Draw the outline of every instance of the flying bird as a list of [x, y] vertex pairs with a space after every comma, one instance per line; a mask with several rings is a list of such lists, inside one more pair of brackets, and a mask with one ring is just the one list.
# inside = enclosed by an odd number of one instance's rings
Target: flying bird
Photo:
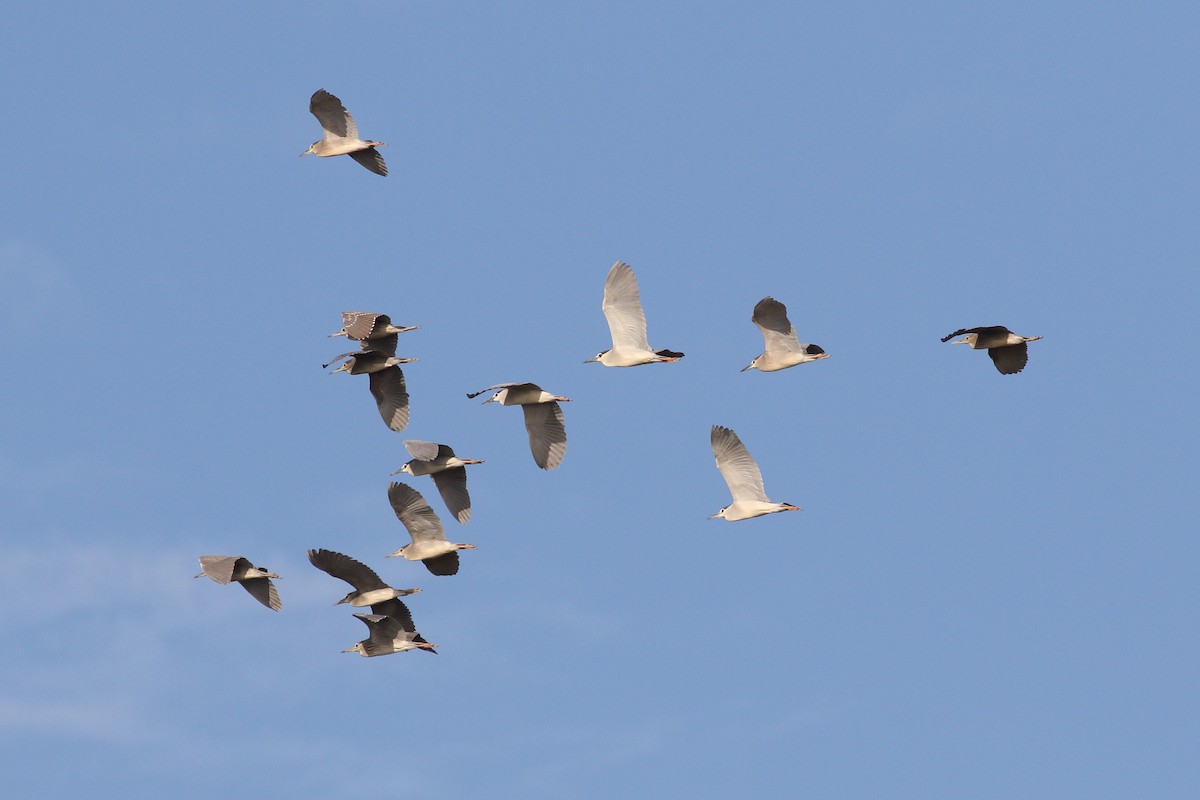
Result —
[[608, 367], [627, 367], [651, 363], [676, 361], [683, 357], [683, 353], [664, 349], [656, 351], [651, 349], [648, 342], [645, 316], [640, 300], [637, 280], [631, 266], [618, 260], [611, 268], [606, 280], [602, 308], [608, 324], [613, 344], [612, 348], [588, 359], [584, 363], [598, 362]]
[[403, 483], [394, 482], [389, 484], [388, 493], [389, 500], [397, 517], [407, 530], [413, 542], [391, 553], [387, 557], [401, 557], [414, 561], [421, 561], [432, 574], [441, 576], [457, 574], [459, 567], [458, 549], [475, 549], [475, 545], [451, 542], [446, 539], [441, 521], [420, 493]]
[[374, 147], [385, 146], [384, 142], [359, 139], [356, 123], [338, 98], [323, 89], [319, 89], [310, 98], [310, 112], [317, 118], [323, 129], [323, 138], [313, 143], [301, 156], [312, 154], [322, 157], [348, 155], [365, 168], [381, 176], [387, 176], [388, 170], [383, 158]]
[[567, 446], [563, 413], [558, 402], [569, 402], [568, 398], [547, 393], [534, 383], [507, 383], [489, 387], [481, 391], [467, 394], [467, 398], [474, 398], [488, 391], [500, 390], [483, 403], [496, 402], [504, 406], [522, 405], [532, 455], [538, 467], [548, 470], [558, 467], [564, 457]]
[[202, 571], [194, 577], [207, 577], [222, 584], [238, 581], [245, 590], [261, 603], [274, 611], [281, 610], [281, 602], [271, 578], [280, 578], [277, 574], [270, 572], [265, 568], [255, 567], [247, 558], [239, 556], [200, 556], [199, 561]]
[[413, 458], [391, 474], [405, 473], [413, 476], [430, 475], [445, 504], [458, 522], [465, 524], [471, 517], [471, 504], [467, 489], [466, 465], [481, 464], [482, 460], [458, 458], [448, 445], [411, 440], [407, 440], [403, 443]]
[[365, 657], [383, 656], [415, 649], [422, 649], [436, 653], [434, 644], [429, 643], [416, 633], [409, 620], [409, 628], [400, 620], [392, 616], [376, 614], [355, 614], [354, 616], [364, 622], [369, 630], [369, 638], [358, 642], [354, 647], [343, 650], [343, 653], [356, 652]]
[[346, 372], [352, 375], [368, 373], [371, 391], [382, 419], [391, 430], [400, 431], [407, 426], [410, 414], [409, 401], [404, 375], [398, 364], [416, 362], [417, 358], [399, 358], [379, 350], [362, 350], [341, 354], [322, 367], [326, 368], [340, 361], [346, 361], [330, 373]]
[[966, 344], [975, 349], [986, 349], [996, 368], [1002, 374], [1016, 374], [1023, 370], [1028, 361], [1027, 343], [1041, 339], [1041, 336], [1026, 337], [1015, 334], [1003, 326], [988, 326], [966, 329], [960, 329], [942, 338], [943, 344], [956, 336], [965, 334], [964, 338], [951, 344]]
[[416, 330], [421, 326], [399, 326], [393, 325], [388, 315], [365, 312], [342, 312], [343, 326], [339, 331], [329, 334], [330, 337], [345, 336], [352, 340], [359, 341], [362, 350], [373, 350], [383, 352], [390, 356], [395, 356], [399, 333]]
[[828, 354], [817, 344], [800, 344], [794, 328], [788, 319], [785, 305], [769, 296], [757, 302], [752, 315], [752, 320], [764, 337], [765, 351], [740, 371], [755, 369], [764, 372], [777, 371], [808, 362], [828, 358]]
[[724, 427], [714, 425], [711, 430], [711, 445], [715, 455], [716, 466], [727, 484], [731, 493], [733, 502], [708, 518], [720, 518], [730, 521], [737, 521], [783, 511], [800, 511], [800, 507], [792, 504], [771, 502], [766, 496], [760, 469], [734, 431]]
[[[324, 549], [309, 549], [308, 557], [313, 566], [351, 585], [354, 589], [334, 605], [347, 603], [353, 607], [371, 606], [376, 613], [392, 613], [377, 610], [376, 605], [418, 592], [421, 589], [396, 589], [383, 582], [374, 570], [353, 558], [338, 552]], [[401, 601], [396, 600], [405, 615], [408, 610]]]

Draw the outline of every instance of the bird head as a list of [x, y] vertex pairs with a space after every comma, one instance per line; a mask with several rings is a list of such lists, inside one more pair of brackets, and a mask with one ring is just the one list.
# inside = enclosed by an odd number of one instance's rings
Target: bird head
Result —
[[402, 473], [413, 475], [412, 466], [412, 462], [410, 461], [405, 464], [400, 468], [394, 471], [390, 474], [394, 475]]
[[609, 351], [606, 350], [599, 353], [595, 356], [585, 360], [583, 363], [595, 363], [599, 362], [602, 363], [603, 356], [605, 356]]
[[742, 368], [741, 373], [751, 369], [757, 369], [759, 360], [762, 356], [761, 355], [750, 362], [746, 367]]
[[336, 602], [335, 605], [338, 605], [348, 603], [357, 595], [357, 591], [349, 593], [344, 597]]
[[300, 154], [301, 157], [305, 155], [311, 154], [315, 154], [315, 149], [318, 144], [320, 144], [321, 140], [316, 141], [308, 149]]
[[722, 508], [716, 513], [708, 517], [708, 519], [724, 519], [727, 511], [729, 507], [727, 506]]

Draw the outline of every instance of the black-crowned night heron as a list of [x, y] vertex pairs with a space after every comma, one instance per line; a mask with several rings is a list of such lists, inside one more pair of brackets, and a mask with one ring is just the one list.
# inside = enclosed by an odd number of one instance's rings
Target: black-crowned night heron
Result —
[[942, 338], [941, 342], [946, 342], [956, 336], [965, 335], [962, 339], [952, 344], [965, 344], [975, 349], [986, 349], [996, 368], [1002, 374], [1016, 374], [1023, 370], [1028, 361], [1027, 342], [1041, 340], [1042, 336], [1026, 337], [1015, 334], [1003, 326], [988, 326], [968, 329], [960, 329]]
[[683, 357], [684, 353], [667, 350], [652, 350], [648, 342], [645, 315], [640, 300], [637, 280], [631, 266], [618, 260], [611, 268], [606, 280], [602, 308], [608, 324], [613, 344], [612, 348], [588, 359], [584, 363], [598, 362], [608, 367], [626, 367], [659, 362], [674, 362]]
[[475, 549], [475, 545], [451, 542], [446, 539], [441, 521], [420, 493], [405, 484], [394, 482], [389, 485], [388, 494], [389, 501], [397, 517], [407, 530], [413, 542], [391, 553], [387, 557], [401, 557], [413, 561], [421, 561], [432, 574], [442, 576], [457, 574], [459, 567], [458, 549]]
[[264, 605], [277, 612], [281, 609], [281, 602], [271, 578], [279, 578], [277, 574], [270, 572], [265, 568], [255, 567], [247, 558], [240, 556], [202, 556], [198, 559], [203, 572], [194, 577], [208, 577], [214, 581], [223, 584], [234, 582], [240, 583], [247, 592]]
[[372, 350], [384, 352], [391, 356], [395, 355], [399, 333], [417, 330], [420, 326], [402, 326], [392, 325], [389, 315], [366, 312], [342, 312], [343, 326], [339, 331], [329, 334], [330, 337], [345, 336], [352, 340], [359, 341], [363, 350]]
[[338, 98], [323, 89], [319, 89], [310, 98], [310, 112], [317, 118], [323, 129], [323, 138], [312, 144], [301, 156], [309, 154], [325, 157], [348, 155], [364, 167], [380, 176], [386, 176], [389, 172], [382, 156], [374, 148], [378, 146], [385, 146], [384, 142], [359, 139], [356, 123]]
[[764, 337], [765, 351], [740, 371], [755, 369], [765, 372], [777, 371], [808, 362], [828, 358], [828, 354], [818, 345], [799, 343], [794, 327], [788, 319], [785, 305], [771, 297], [765, 297], [756, 304], [751, 318]]
[[765, 495], [762, 476], [758, 466], [736, 434], [730, 429], [720, 426], [712, 426], [710, 439], [717, 467], [728, 486], [734, 502], [709, 517], [737, 521], [783, 511], [802, 510], [799, 506], [787, 503], [773, 503]]
[[418, 592], [421, 589], [396, 589], [383, 582], [375, 571], [361, 562], [341, 553], [324, 549], [309, 549], [308, 557], [313, 566], [351, 585], [354, 589], [334, 605], [347, 603], [354, 607], [372, 606], [373, 611], [376, 604]]
[[407, 440], [403, 443], [413, 458], [391, 474], [405, 473], [413, 476], [430, 475], [447, 507], [459, 522], [465, 524], [471, 517], [471, 504], [467, 488], [466, 465], [481, 464], [482, 460], [458, 458], [448, 445], [411, 440]]
[[404, 374], [398, 364], [416, 362], [416, 358], [400, 358], [378, 350], [363, 350], [341, 354], [322, 367], [326, 368], [345, 359], [343, 364], [329, 374], [344, 372], [352, 375], [369, 374], [370, 391], [374, 398], [381, 417], [387, 426], [394, 431], [401, 431], [407, 426], [410, 414], [409, 401]]
[[570, 398], [549, 394], [533, 383], [507, 383], [492, 386], [478, 392], [468, 393], [467, 398], [474, 398], [489, 391], [500, 390], [483, 403], [495, 402], [505, 406], [520, 405], [523, 409], [531, 452], [536, 463], [540, 468], [548, 470], [558, 467], [564, 457], [567, 446], [563, 413], [558, 402], [568, 402]]
[[354, 616], [364, 622], [369, 630], [369, 638], [341, 652], [356, 652], [365, 657], [383, 656], [415, 649], [421, 649], [436, 653], [435, 649], [436, 645], [427, 642], [415, 631], [409, 619], [407, 629], [403, 621], [391, 616], [378, 614], [355, 614]]

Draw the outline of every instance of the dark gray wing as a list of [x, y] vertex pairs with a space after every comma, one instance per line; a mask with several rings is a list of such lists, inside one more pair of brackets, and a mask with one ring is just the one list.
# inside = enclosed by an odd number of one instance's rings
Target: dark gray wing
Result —
[[466, 467], [458, 467], [431, 473], [431, 476], [447, 508], [460, 524], [465, 524], [471, 517], [471, 506], [467, 488]]
[[308, 550], [308, 558], [315, 567], [350, 584], [358, 593], [388, 587], [370, 567], [344, 554], [323, 549]]
[[380, 414], [384, 422], [391, 430], [400, 431], [406, 427], [409, 421], [409, 396], [406, 390], [405, 378], [399, 366], [392, 366], [379, 371], [370, 373], [370, 390], [375, 399]]
[[760, 330], [764, 338], [765, 352], [770, 353], [794, 353], [801, 349], [793, 326], [787, 316], [786, 306], [768, 295], [757, 303], [752, 314], [752, 321]]
[[1003, 326], [983, 326], [966, 329], [960, 329], [942, 338], [941, 341], [946, 342], [958, 335], [976, 334], [979, 340], [984, 340], [990, 337], [1000, 336], [1001, 338], [1006, 337], [1010, 330]]
[[318, 120], [326, 134], [324, 138], [346, 138], [357, 139], [358, 135], [356, 126], [352, 118], [338, 98], [325, 90], [320, 88], [310, 97], [310, 111]]
[[1019, 344], [989, 348], [987, 352], [1000, 374], [1015, 374], [1021, 372], [1027, 364], [1027, 343], [1023, 342]]
[[363, 350], [372, 350], [383, 353], [390, 357], [396, 355], [398, 340], [398, 334], [393, 333], [381, 336], [365, 339], [361, 341], [361, 346]]
[[372, 172], [379, 175], [384, 176], [388, 176], [388, 169], [382, 155], [377, 151], [375, 147], [369, 147], [365, 149], [351, 152], [348, 155], [358, 163]]
[[402, 629], [409, 632], [415, 632], [415, 627], [409, 610], [405, 604], [398, 599], [394, 598], [379, 603], [375, 603], [370, 606], [372, 614], [386, 616], [398, 620]]
[[425, 541], [446, 541], [443, 526], [436, 514], [420, 493], [406, 484], [395, 482], [389, 484], [388, 494], [389, 500], [397, 517], [408, 531], [414, 543]]
[[422, 562], [433, 575], [440, 576], [449, 576], [457, 574], [459, 567], [459, 556], [457, 550], [437, 557], [426, 559]]
[[268, 577], [242, 579], [240, 582], [246, 591], [261, 603], [274, 611], [279, 611], [281, 607], [281, 602], [274, 584]]
[[563, 412], [557, 402], [527, 404], [522, 405], [531, 451], [536, 464], [543, 469], [549, 470], [558, 467], [565, 455], [566, 447], [566, 438]]

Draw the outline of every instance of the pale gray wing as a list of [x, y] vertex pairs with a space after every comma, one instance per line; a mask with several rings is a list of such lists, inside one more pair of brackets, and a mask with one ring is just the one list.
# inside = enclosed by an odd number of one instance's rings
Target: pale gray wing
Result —
[[389, 642], [405, 633], [402, 627], [401, 621], [389, 616], [371, 613], [373, 614], [353, 614], [367, 625], [372, 640], [376, 639], [385, 640]]
[[274, 611], [279, 611], [281, 607], [281, 602], [274, 584], [269, 578], [261, 577], [240, 580], [241, 584], [246, 590], [250, 594], [261, 603]]
[[457, 574], [459, 567], [459, 556], [457, 550], [452, 552], [432, 558], [426, 559], [422, 562], [433, 575], [440, 576], [451, 576]]
[[383, 176], [388, 176], [388, 169], [382, 155], [372, 146], [364, 149], [351, 152], [347, 154], [358, 163], [374, 173]]
[[611, 268], [606, 280], [602, 308], [609, 326], [614, 349], [627, 348], [649, 350], [644, 312], [640, 300], [637, 281], [631, 266], [618, 260]]
[[419, 492], [406, 484], [394, 482], [389, 484], [388, 493], [389, 500], [397, 517], [408, 531], [414, 543], [429, 541], [446, 541], [441, 521]]
[[370, 373], [370, 390], [375, 399], [380, 414], [384, 422], [391, 430], [400, 431], [406, 427], [409, 421], [409, 396], [406, 390], [405, 378], [399, 366], [392, 366], [379, 371]]
[[358, 139], [358, 133], [354, 120], [337, 97], [323, 89], [319, 89], [312, 96], [310, 100], [310, 111], [318, 120], [325, 132], [324, 139], [339, 138]]
[[436, 443], [413, 440], [405, 440], [403, 444], [413, 458], [423, 461], [431, 461], [438, 457], [442, 446]]
[[531, 451], [536, 464], [543, 469], [549, 470], [558, 467], [564, 457], [567, 446], [563, 413], [558, 403], [553, 401], [545, 403], [522, 404]]
[[227, 584], [231, 582], [238, 560], [243, 559], [239, 556], [200, 556], [199, 561], [203, 575], [221, 584]]
[[490, 391], [521, 386], [533, 386], [533, 384], [517, 382], [515, 383], [504, 383], [491, 386], [479, 391], [466, 394], [469, 399], [472, 399]]
[[308, 558], [315, 567], [350, 584], [356, 591], [361, 592], [387, 588], [387, 584], [382, 581], [376, 572], [364, 564], [342, 553], [322, 549], [308, 550]]
[[769, 353], [795, 353], [801, 350], [795, 331], [787, 316], [785, 305], [771, 297], [765, 297], [757, 303], [752, 314], [752, 320], [764, 337], [765, 351]]
[[736, 434], [731, 430], [722, 426], [713, 426], [710, 439], [717, 467], [728, 486], [734, 501], [743, 500], [754, 500], [769, 502], [765, 493], [761, 473], [756, 463]]
[[394, 598], [382, 602], [371, 604], [372, 614], [386, 616], [397, 620], [403, 630], [414, 633], [416, 629], [409, 610], [405, 604], [398, 599]]
[[466, 467], [458, 467], [431, 473], [431, 476], [447, 508], [459, 523], [464, 524], [469, 521], [471, 514], [471, 506], [467, 488]]
[[1027, 343], [1022, 342], [1018, 344], [989, 348], [987, 351], [998, 371], [1002, 374], [1015, 374], [1021, 372], [1027, 364]]

